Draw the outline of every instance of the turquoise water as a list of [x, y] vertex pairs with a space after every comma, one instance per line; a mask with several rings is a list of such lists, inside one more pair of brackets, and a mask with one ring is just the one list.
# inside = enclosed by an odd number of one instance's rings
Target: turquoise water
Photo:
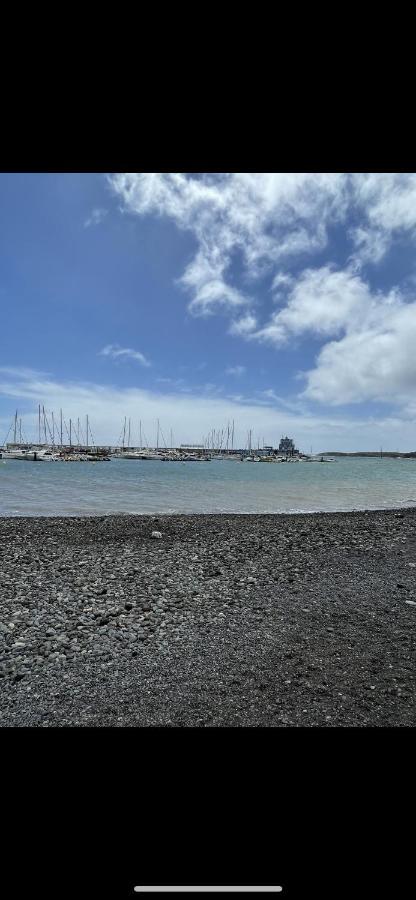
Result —
[[206, 463], [168, 463], [148, 461], [115, 460], [100, 463], [36, 463], [8, 460], [0, 463], [0, 516], [53, 516], [98, 515], [114, 513], [249, 513], [304, 512], [387, 508], [413, 505], [416, 501], [416, 460], [405, 460], [344, 458], [332, 463], [267, 464], [226, 461], [213, 461]]

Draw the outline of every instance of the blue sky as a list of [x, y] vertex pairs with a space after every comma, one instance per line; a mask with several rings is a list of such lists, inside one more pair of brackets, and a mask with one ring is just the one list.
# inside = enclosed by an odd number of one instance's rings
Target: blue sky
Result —
[[139, 417], [151, 443], [158, 417], [167, 436], [173, 428], [175, 442], [201, 441], [212, 428], [221, 429], [234, 419], [237, 442], [243, 447], [250, 427], [255, 441], [277, 443], [282, 433], [290, 433], [302, 449], [415, 449], [416, 385], [416, 175], [379, 174], [23, 174], [0, 174], [0, 411], [1, 443], [17, 407], [28, 439], [35, 435], [37, 403], [57, 414], [62, 406], [66, 420], [89, 413], [95, 441], [116, 442], [125, 416], [130, 417], [137, 432]]

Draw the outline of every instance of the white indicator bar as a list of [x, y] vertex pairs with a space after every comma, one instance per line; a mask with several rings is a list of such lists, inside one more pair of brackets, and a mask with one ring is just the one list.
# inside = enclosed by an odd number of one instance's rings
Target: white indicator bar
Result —
[[246, 892], [249, 893], [267, 893], [282, 892], [282, 886], [134, 886], [134, 892], [150, 892], [155, 893], [159, 892], [166, 893], [196, 892], [219, 893], [219, 892], [234, 893]]

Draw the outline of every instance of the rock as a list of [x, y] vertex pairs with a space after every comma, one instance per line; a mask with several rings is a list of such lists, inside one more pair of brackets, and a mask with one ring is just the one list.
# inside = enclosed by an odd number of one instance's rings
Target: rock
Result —
[[405, 603], [409, 605], [416, 606], [416, 601], [410, 600], [406, 600]]
[[159, 531], [155, 531], [152, 531], [151, 536], [152, 538], [157, 539], [161, 539], [162, 537], [162, 533]]

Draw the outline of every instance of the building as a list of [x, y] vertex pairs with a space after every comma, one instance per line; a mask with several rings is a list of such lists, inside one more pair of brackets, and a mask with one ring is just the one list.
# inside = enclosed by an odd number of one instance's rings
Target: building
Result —
[[299, 452], [295, 447], [293, 439], [286, 437], [282, 437], [279, 444], [278, 452], [287, 456], [293, 456], [298, 454]]

